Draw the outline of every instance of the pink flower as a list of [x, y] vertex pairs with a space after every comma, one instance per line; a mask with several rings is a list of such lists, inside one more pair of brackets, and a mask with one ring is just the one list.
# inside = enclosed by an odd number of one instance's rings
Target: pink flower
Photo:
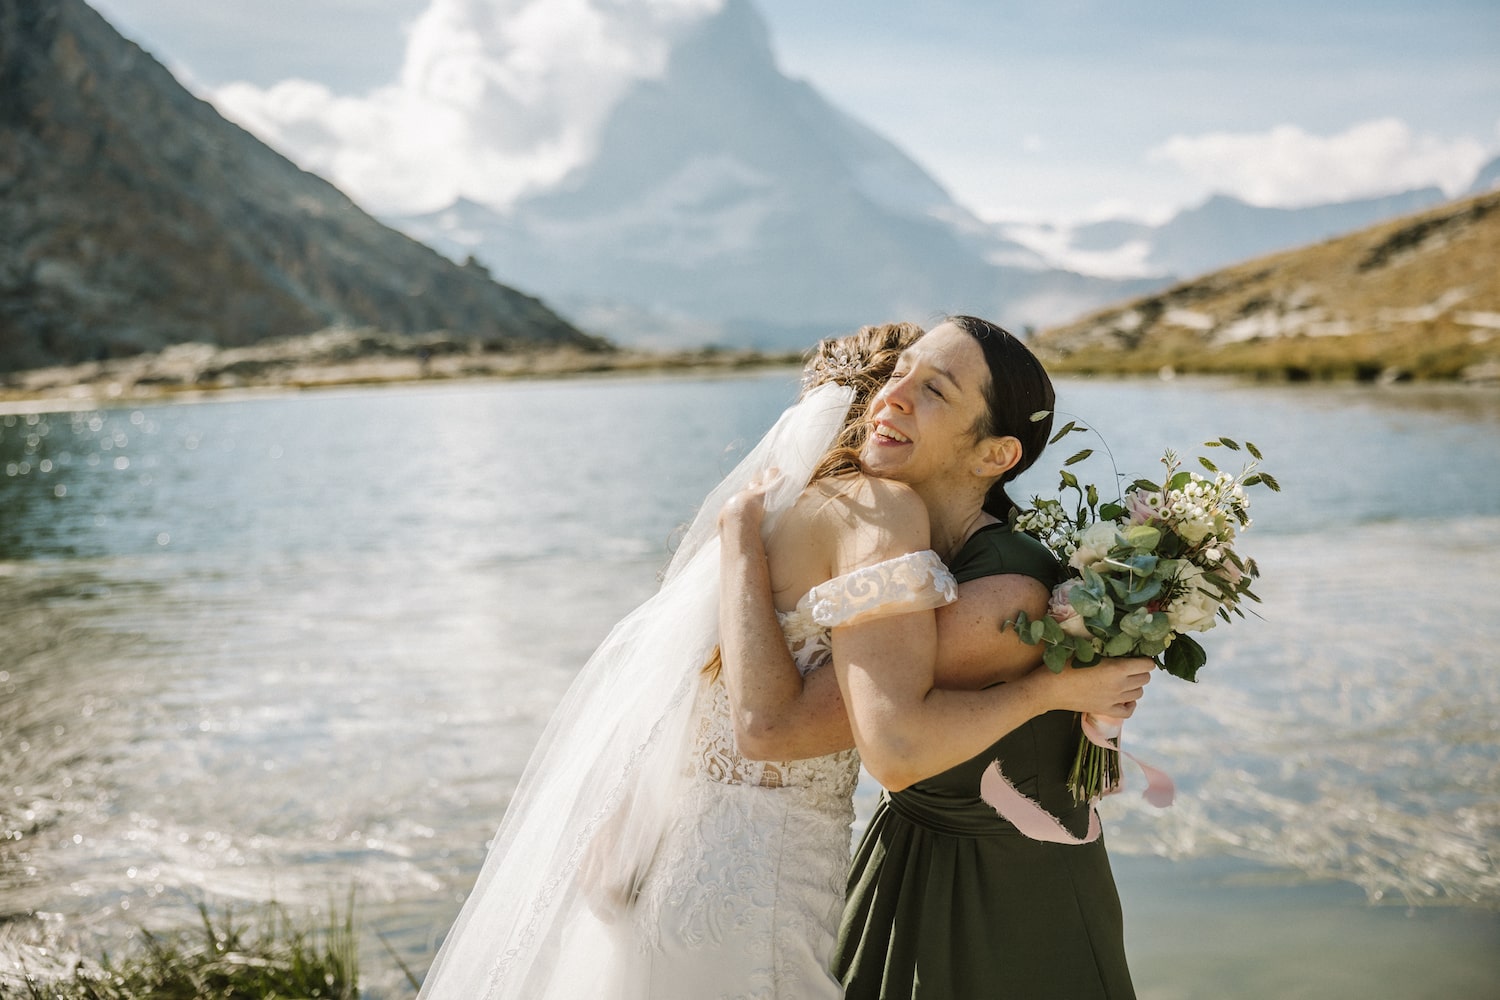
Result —
[[1070, 579], [1058, 585], [1054, 590], [1049, 601], [1047, 615], [1057, 621], [1064, 632], [1072, 637], [1089, 638], [1090, 634], [1083, 619], [1074, 608], [1071, 602], [1072, 589], [1082, 584], [1078, 579]]
[[1131, 490], [1124, 496], [1124, 504], [1128, 517], [1128, 523], [1132, 525], [1147, 524], [1162, 520], [1162, 509], [1163, 499], [1161, 494], [1156, 492], [1144, 492], [1140, 490]]

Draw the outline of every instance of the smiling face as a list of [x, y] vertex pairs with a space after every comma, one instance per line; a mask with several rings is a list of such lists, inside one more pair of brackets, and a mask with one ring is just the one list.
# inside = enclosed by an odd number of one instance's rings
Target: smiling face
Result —
[[874, 425], [860, 456], [866, 473], [920, 487], [948, 484], [972, 486], [980, 477], [975, 470], [997, 477], [1015, 460], [1001, 454], [1015, 438], [979, 438], [977, 430], [985, 425], [990, 375], [983, 350], [975, 338], [949, 321], [931, 330], [903, 353], [890, 380], [873, 401], [868, 414]]

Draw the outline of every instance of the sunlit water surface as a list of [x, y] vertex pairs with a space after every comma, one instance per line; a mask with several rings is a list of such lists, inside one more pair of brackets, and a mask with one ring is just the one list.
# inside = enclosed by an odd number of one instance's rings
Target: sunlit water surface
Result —
[[[674, 534], [697, 500], [794, 395], [794, 377], [780, 373], [724, 379], [647, 379], [405, 388], [0, 417], [0, 943], [31, 956], [45, 938], [96, 950], [207, 901], [274, 899], [307, 910], [357, 894], [360, 918], [420, 974], [465, 895], [533, 742], [574, 672], [613, 622], [652, 591]], [[1244, 549], [1262, 564], [1260, 615], [1205, 635], [1210, 661], [1196, 686], [1159, 676], [1127, 734], [1128, 746], [1177, 778], [1177, 805], [1157, 812], [1127, 792], [1104, 805], [1130, 917], [1132, 858], [1225, 866], [1287, 884], [1356, 886], [1367, 902], [1500, 911], [1500, 393], [1456, 388], [1268, 387], [1185, 381], [1062, 382], [1058, 408], [1099, 428], [1122, 474], [1152, 474], [1163, 446], [1191, 451], [1207, 435], [1254, 440], [1285, 492], [1256, 495]], [[364, 947], [368, 992], [401, 996], [403, 980], [379, 945]], [[1057, 460], [1090, 442], [1076, 437], [1025, 479], [1020, 494], [1051, 490]], [[1096, 482], [1114, 475], [1102, 457], [1082, 468]], [[861, 785], [861, 817], [876, 792]]]

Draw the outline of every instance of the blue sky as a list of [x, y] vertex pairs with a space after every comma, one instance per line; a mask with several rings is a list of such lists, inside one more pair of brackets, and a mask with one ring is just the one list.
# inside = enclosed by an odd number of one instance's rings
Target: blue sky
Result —
[[[1358, 0], [1264, 0], [1256, 4], [1066, 0], [1026, 4], [997, 0], [757, 0], [782, 68], [904, 148], [969, 208], [990, 219], [1070, 219], [1118, 213], [1157, 217], [1221, 190], [1265, 204], [1309, 203], [1437, 184], [1456, 194], [1481, 163], [1500, 154], [1500, 4], [1492, 0], [1432, 0], [1424, 3]], [[551, 178], [584, 153], [590, 107], [618, 91], [619, 80], [582, 95], [578, 79], [608, 64], [624, 77], [649, 70], [653, 45], [720, 0], [643, 0], [605, 5], [585, 0], [94, 0], [103, 15], [161, 59], [200, 94], [379, 212], [429, 207], [458, 189], [500, 203], [525, 185], [473, 192], [482, 177]], [[523, 88], [550, 129], [547, 142], [519, 151], [477, 133], [484, 119], [440, 121], [410, 92], [413, 66], [445, 66], [455, 55], [507, 78], [550, 58], [547, 71], [526, 76]], [[609, 6], [607, 31], [622, 44], [572, 44], [582, 26], [599, 26], [594, 6]], [[476, 166], [431, 178], [431, 150], [443, 144]], [[475, 40], [508, 51], [488, 63], [466, 50]], [[380, 145], [402, 130], [418, 130], [403, 149]], [[494, 100], [475, 101], [470, 112], [494, 114]], [[506, 24], [525, 23], [519, 43]]]

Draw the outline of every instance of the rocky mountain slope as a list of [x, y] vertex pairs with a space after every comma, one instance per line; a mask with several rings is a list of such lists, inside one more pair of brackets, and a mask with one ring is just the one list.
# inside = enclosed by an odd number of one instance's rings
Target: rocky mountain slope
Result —
[[498, 284], [479, 265], [460, 266], [371, 218], [331, 185], [299, 169], [186, 92], [158, 62], [121, 36], [81, 0], [0, 0], [0, 371], [134, 354], [190, 340], [230, 347], [337, 326], [361, 326], [408, 334], [440, 330], [491, 346], [549, 344], [603, 347], [534, 298]]
[[1500, 191], [1446, 204], [1314, 245], [1245, 262], [1039, 333], [1035, 344], [1051, 366], [1067, 371], [1118, 371], [1249, 372], [1294, 379], [1352, 377], [1366, 380], [1420, 378], [1500, 379]]

